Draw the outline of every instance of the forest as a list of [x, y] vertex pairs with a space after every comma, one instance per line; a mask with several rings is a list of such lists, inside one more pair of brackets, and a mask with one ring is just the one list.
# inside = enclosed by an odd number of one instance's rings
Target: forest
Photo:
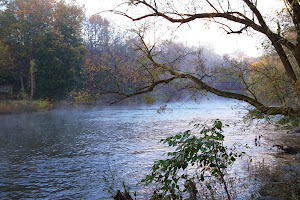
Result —
[[[145, 24], [135, 30], [122, 30], [107, 19], [98, 14], [87, 17], [84, 8], [74, 1], [12, 0], [10, 1], [1, 1], [0, 22], [0, 46], [2, 54], [0, 56], [0, 76], [1, 98], [19, 100], [25, 99], [34, 100], [46, 100], [51, 102], [67, 100], [76, 104], [94, 104], [98, 102], [113, 104], [118, 102], [134, 104], [142, 102], [150, 103], [159, 102], [167, 102], [180, 99], [195, 99], [209, 92], [224, 97], [244, 101], [255, 107], [260, 112], [264, 114], [279, 114], [295, 116], [299, 116], [299, 50], [299, 28], [297, 24], [299, 2], [287, 2], [286, 6], [277, 15], [278, 20], [276, 24], [268, 24], [262, 17], [259, 11], [251, 1], [244, 1], [256, 18], [252, 20], [245, 15], [226, 12], [211, 15], [183, 15], [187, 17], [179, 20], [175, 14], [157, 3], [153, 4], [146, 1], [133, 1], [128, 4], [134, 8], [141, 5], [149, 9], [150, 13], [134, 18], [125, 13], [114, 11], [109, 12], [138, 21], [151, 17], [162, 17], [173, 23], [187, 23], [198, 18], [208, 18], [232, 21], [241, 24], [241, 28], [237, 32], [221, 21], [214, 22], [223, 25], [223, 29], [229, 34], [239, 34], [249, 28], [266, 35], [265, 42], [265, 54], [258, 58], [252, 58], [245, 56], [218, 55], [212, 51], [202, 46], [190, 46], [182, 42], [171, 40], [157, 40], [152, 43], [145, 40], [151, 29], [151, 25]], [[218, 10], [215, 6], [208, 4], [207, 9]], [[219, 10], [225, 8], [220, 4]]]
[[[103, 173], [111, 170], [109, 161], [117, 166], [120, 175], [124, 172], [136, 179], [149, 170], [152, 172], [142, 179], [143, 187], [155, 183], [157, 187], [151, 189], [152, 199], [182, 199], [182, 193], [189, 199], [214, 199], [219, 187], [224, 189], [224, 199], [234, 199], [227, 173], [235, 161], [243, 157], [251, 150], [253, 155], [249, 156], [248, 173], [254, 167], [255, 184], [260, 181], [257, 192], [245, 191], [255, 199], [299, 199], [300, 146], [300, 4], [298, 0], [281, 0], [281, 7], [270, 16], [264, 15], [258, 0], [203, 0], [191, 1], [169, 0], [121, 0], [118, 7], [88, 16], [84, 7], [74, 0], [0, 0], [0, 114], [9, 114], [49, 110], [55, 105], [65, 105], [73, 109], [55, 109], [51, 112], [27, 113], [19, 115], [1, 115], [0, 121], [3, 139], [0, 143], [0, 157], [4, 157], [0, 170], [0, 186], [5, 190], [2, 197], [13, 198], [21, 197], [44, 198], [58, 197], [65, 198], [68, 192], [77, 200], [90, 195], [99, 195], [98, 179]], [[190, 25], [194, 23], [215, 24], [227, 35], [244, 34], [262, 38], [263, 55], [256, 57], [250, 57], [243, 53], [219, 55], [207, 46], [199, 44], [192, 45], [173, 38], [159, 37], [159, 21], [164, 19], [164, 24], [176, 25], [175, 32], [184, 24]], [[134, 199], [124, 181], [116, 190], [105, 177], [104, 182], [109, 185], [108, 191], [114, 199]], [[123, 29], [106, 15], [118, 15], [136, 24], [135, 28]], [[164, 115], [158, 115], [166, 109], [168, 104], [179, 105], [173, 102], [187, 102], [191, 104]], [[265, 156], [268, 163], [279, 160], [288, 154], [289, 166], [264, 166]], [[194, 119], [201, 121], [191, 128], [170, 137], [171, 132], [180, 128], [188, 121], [190, 126]], [[154, 161], [153, 167], [149, 166], [148, 159], [158, 159], [156, 152], [166, 152], [168, 159]], [[130, 108], [126, 105], [157, 104], [159, 109]], [[203, 107], [193, 103], [212, 96], [219, 98], [212, 102], [204, 102]], [[211, 125], [202, 125], [216, 116], [231, 123], [231, 128], [219, 119], [214, 119]], [[127, 173], [127, 168], [136, 166], [140, 171], [135, 174]], [[21, 189], [10, 189], [29, 177], [28, 185], [18, 185]], [[232, 146], [225, 146], [224, 141], [225, 134], [233, 142]], [[258, 166], [252, 165], [252, 156], [263, 161]], [[123, 110], [111, 107], [107, 109], [106, 105], [125, 105]], [[156, 139], [174, 151], [155, 145]], [[83, 113], [73, 107], [89, 107]], [[200, 195], [198, 186], [205, 188], [205, 192]], [[236, 140], [244, 144], [236, 148]], [[189, 173], [194, 166], [196, 174]], [[276, 135], [275, 128], [283, 132]], [[238, 183], [234, 187], [243, 190]], [[26, 174], [20, 178], [18, 172]], [[213, 188], [218, 181], [220, 186]], [[112, 175], [113, 181], [119, 181]], [[42, 177], [48, 181], [42, 183]]]
[[[78, 103], [86, 103], [102, 99], [98, 97], [102, 91], [115, 90], [126, 92], [136, 91], [138, 87], [144, 83], [148, 76], [142, 67], [143, 52], [139, 52], [139, 46], [143, 44], [140, 37], [137, 33], [121, 31], [113, 27], [108, 20], [96, 14], [90, 17], [85, 16], [82, 7], [62, 1], [34, 1], [8, 1], [2, 3], [1, 20], [1, 78], [0, 83], [3, 88], [4, 98], [19, 99], [27, 98], [32, 100], [37, 99], [56, 101], [75, 98]], [[204, 63], [203, 49], [194, 49], [183, 44], [166, 41], [162, 41], [161, 47], [164, 52], [164, 61], [173, 62], [180, 68], [191, 69], [197, 67], [191, 63], [199, 59]], [[222, 60], [221, 56], [207, 50], [206, 52], [212, 59], [206, 61], [205, 65], [212, 69], [219, 64], [229, 67], [228, 61]], [[229, 87], [240, 88], [233, 77], [222, 86], [216, 82], [221, 87]], [[142, 101], [141, 98], [128, 100], [134, 102]], [[105, 97], [107, 101], [114, 101], [113, 97]], [[175, 92], [174, 88], [168, 88], [169, 93]], [[166, 101], [170, 96], [160, 96]], [[5, 87], [13, 89], [6, 92]], [[150, 97], [143, 97], [149, 101]], [[31, 9], [33, 4], [36, 9]]]

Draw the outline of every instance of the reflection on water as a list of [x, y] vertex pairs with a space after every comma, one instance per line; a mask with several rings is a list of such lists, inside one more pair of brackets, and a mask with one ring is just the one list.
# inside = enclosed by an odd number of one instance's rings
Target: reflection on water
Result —
[[[264, 155], [268, 159], [273, 159], [272, 152], [262, 144], [259, 148], [254, 146], [254, 137], [265, 132], [262, 128], [252, 127], [242, 128], [241, 118], [246, 112], [242, 106], [231, 100], [214, 100], [209, 102], [183, 104], [172, 104], [170, 109], [163, 114], [157, 114], [157, 106], [146, 107], [117, 108], [113, 107], [84, 111], [69, 110], [65, 111], [53, 111], [45, 113], [25, 114], [0, 116], [0, 199], [109, 199], [110, 195], [102, 190], [108, 186], [101, 178], [111, 170], [129, 184], [139, 193], [147, 193], [137, 183], [148, 173], [154, 161], [162, 157], [167, 148], [157, 142], [161, 139], [187, 129], [191, 121], [202, 123], [210, 122], [217, 117], [231, 126], [226, 129], [226, 145], [232, 145], [237, 142], [250, 145], [248, 153], [260, 158]], [[245, 173], [245, 163], [241, 162], [234, 167], [234, 171], [241, 174]]]

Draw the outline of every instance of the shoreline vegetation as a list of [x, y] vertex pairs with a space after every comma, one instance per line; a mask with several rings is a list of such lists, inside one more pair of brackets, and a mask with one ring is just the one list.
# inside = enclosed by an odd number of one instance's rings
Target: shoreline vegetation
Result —
[[55, 107], [53, 106], [56, 105], [46, 100], [4, 100], [0, 101], [0, 115], [11, 114], [29, 113], [36, 112], [41, 112], [50, 110]]
[[[0, 100], [0, 115], [6, 115], [17, 114], [26, 113], [43, 112], [57, 109], [68, 108], [93, 108], [98, 105], [102, 103], [100, 102], [89, 102], [83, 103], [64, 100], [60, 101], [54, 101], [54, 102], [47, 100], [29, 100], [27, 99], [23, 100], [19, 100], [3, 99], [5, 100]], [[133, 103], [127, 105], [136, 105], [139, 103], [135, 102]]]

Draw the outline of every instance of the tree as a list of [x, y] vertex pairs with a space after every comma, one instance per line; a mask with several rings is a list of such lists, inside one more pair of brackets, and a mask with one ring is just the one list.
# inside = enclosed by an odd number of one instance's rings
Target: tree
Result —
[[110, 42], [111, 33], [110, 28], [110, 24], [108, 20], [103, 18], [99, 15], [94, 15], [90, 17], [89, 18], [85, 26], [85, 44], [87, 48], [88, 48], [90, 53], [94, 54], [96, 53], [100, 53], [100, 54], [108, 50], [108, 46]]
[[[1, 1], [2, 9], [0, 13], [0, 25], [1, 29], [0, 40], [1, 45], [10, 56], [5, 59], [1, 59], [0, 67], [4, 69], [5, 63], [10, 62], [10, 72], [13, 77], [18, 77], [20, 89], [28, 92], [30, 98], [39, 98], [60, 99], [66, 96], [66, 93], [73, 89], [80, 80], [81, 73], [83, 70], [84, 48], [82, 45], [81, 30], [83, 15], [83, 10], [72, 1], [68, 3], [64, 1], [50, 0], [12, 0], [8, 1]], [[56, 89], [61, 91], [54, 95]]]
[[[212, 22], [220, 24], [225, 31], [229, 34], [239, 34], [251, 29], [266, 36], [277, 54], [282, 64], [284, 72], [295, 96], [298, 97], [300, 93], [299, 73], [300, 67], [300, 5], [298, 0], [284, 0], [285, 6], [283, 9], [284, 16], [288, 18], [287, 23], [281, 21], [283, 14], [279, 13], [277, 24], [274, 20], [269, 22], [261, 13], [257, 5], [257, 1], [248, 0], [230, 1], [231, 0], [224, 1], [214, 0], [216, 1], [204, 0], [194, 1], [190, 4], [179, 1], [140, 0], [131, 0], [126, 3], [134, 8], [143, 8], [144, 14], [136, 17], [130, 16], [130, 14], [114, 10], [111, 12], [122, 15], [135, 21], [140, 21], [152, 17], [160, 17], [172, 23], [178, 23], [180, 24], [187, 23], [201, 19], [208, 20]], [[144, 42], [141, 49], [147, 57], [153, 68], [163, 71], [164, 76], [155, 77], [150, 84], [130, 94], [119, 92], [120, 95], [126, 98], [134, 95], [146, 93], [152, 91], [159, 85], [169, 83], [181, 79], [191, 82], [197, 90], [204, 90], [220, 96], [244, 101], [252, 105], [262, 113], [272, 115], [279, 114], [295, 116], [300, 116], [300, 108], [299, 104], [293, 105], [280, 104], [276, 105], [270, 105], [266, 102], [262, 101], [257, 98], [256, 94], [252, 92], [246, 79], [247, 75], [246, 73], [238, 75], [248, 91], [247, 93], [237, 93], [218, 89], [203, 80], [208, 75], [180, 71], [171, 67], [170, 63], [161, 62], [157, 57], [158, 47], [148, 45]], [[293, 30], [296, 36], [296, 40], [292, 40], [287, 37], [282, 29], [286, 27]], [[220, 75], [213, 74], [215, 77]], [[143, 34], [140, 38], [143, 40]]]
[[15, 17], [16, 21], [14, 24], [18, 27], [14, 30], [20, 33], [19, 38], [14, 38], [17, 40], [19, 39], [24, 51], [24, 55], [27, 59], [27, 68], [29, 68], [30, 80], [30, 99], [32, 99], [34, 94], [34, 90], [36, 85], [35, 74], [36, 69], [34, 64], [35, 56], [35, 52], [38, 44], [37, 43], [38, 37], [48, 28], [50, 21], [50, 13], [53, 8], [55, 1], [51, 0], [52, 1], [46, 1], [44, 0], [40, 1], [32, 0], [24, 1], [17, 0], [9, 2], [15, 5]]
[[11, 53], [8, 45], [7, 45], [2, 41], [0, 41], [0, 53], [1, 51], [0, 60], [1, 65], [0, 70], [0, 83], [6, 82], [7, 81], [6, 78], [10, 76], [13, 77], [14, 75], [13, 69], [14, 69], [13, 65], [13, 61]]
[[300, 96], [293, 92], [293, 88], [291, 84], [287, 81], [288, 79], [286, 75], [283, 67], [278, 56], [274, 55], [267, 55], [262, 57], [259, 61], [252, 63], [249, 71], [249, 78], [248, 82], [249, 88], [261, 101], [270, 103], [269, 105], [275, 104], [276, 105], [288, 106], [299, 105], [300, 103]]
[[[134, 91], [137, 85], [144, 81], [143, 71], [141, 67], [135, 68], [139, 64], [136, 60], [141, 59], [139, 52], [135, 51], [135, 43], [138, 42], [136, 37], [116, 29], [108, 20], [98, 15], [94, 15], [85, 23], [85, 32], [84, 43], [88, 51], [88, 54], [85, 65], [88, 78], [85, 90], [85, 92], [89, 92], [89, 96], [91, 97], [91, 101], [96, 101], [98, 91], [111, 90], [117, 90], [125, 92], [130, 92]], [[106, 95], [107, 96], [102, 96], [101, 101], [114, 101], [112, 96]], [[132, 98], [129, 103], [137, 100]]]
[[36, 73], [36, 81], [37, 85], [36, 86], [35, 98], [42, 99], [56, 100], [60, 100], [68, 98], [69, 94], [72, 90], [77, 88], [81, 89], [84, 85], [84, 60], [86, 52], [86, 48], [80, 43], [76, 44], [77, 40], [73, 41], [67, 40], [64, 35], [54, 31], [50, 31], [46, 36], [42, 38], [41, 44], [37, 50], [36, 55], [36, 66], [38, 66]]
[[37, 49], [37, 59], [36, 64], [38, 68], [36, 72], [37, 76], [36, 98], [47, 98], [53, 100], [59, 100], [67, 98], [73, 89], [84, 87], [84, 61], [86, 53], [86, 49], [82, 43], [81, 28], [82, 28], [83, 12], [82, 8], [72, 3], [68, 4], [63, 1], [61, 1], [56, 4], [52, 14], [54, 20], [51, 21], [51, 25], [48, 32], [44, 34], [44, 36], [40, 38], [40, 45]]

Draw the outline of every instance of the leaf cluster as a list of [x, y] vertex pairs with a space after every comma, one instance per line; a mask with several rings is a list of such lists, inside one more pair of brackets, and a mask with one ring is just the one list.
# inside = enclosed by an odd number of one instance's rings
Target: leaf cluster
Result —
[[3, 54], [0, 58], [0, 75], [3, 79], [2, 82], [6, 82], [12, 84], [17, 92], [30, 93], [30, 98], [42, 99], [59, 100], [66, 98], [69, 92], [81, 85], [84, 80], [83, 73], [83, 61], [85, 57], [86, 49], [82, 43], [81, 30], [83, 15], [83, 8], [79, 6], [73, 1], [65, 1], [51, 0], [47, 1], [31, 0], [12, 0], [10, 1], [2, 1], [2, 10], [0, 10], [0, 25], [1, 29], [0, 38], [0, 49], [3, 50]]
[[[159, 160], [155, 162], [152, 168], [152, 173], [142, 180], [147, 185], [151, 183], [158, 183], [160, 186], [159, 191], [163, 198], [170, 199], [180, 199], [182, 194], [191, 193], [195, 188], [190, 186], [195, 185], [195, 180], [202, 182], [206, 181], [206, 177], [213, 177], [220, 181], [222, 184], [226, 184], [223, 176], [226, 174], [226, 169], [234, 163], [238, 157], [241, 157], [243, 153], [239, 153], [223, 145], [224, 138], [223, 131], [224, 126], [220, 120], [215, 120], [213, 126], [210, 128], [196, 123], [193, 130], [188, 130], [182, 133], [178, 133], [177, 135], [161, 140], [162, 143], [167, 144], [171, 147], [176, 147], [175, 151], [167, 153], [168, 158], [164, 160]], [[192, 176], [190, 172], [192, 168], [196, 168], [196, 173]], [[192, 133], [195, 131], [199, 131], [197, 136]], [[211, 190], [211, 185], [207, 187]]]

